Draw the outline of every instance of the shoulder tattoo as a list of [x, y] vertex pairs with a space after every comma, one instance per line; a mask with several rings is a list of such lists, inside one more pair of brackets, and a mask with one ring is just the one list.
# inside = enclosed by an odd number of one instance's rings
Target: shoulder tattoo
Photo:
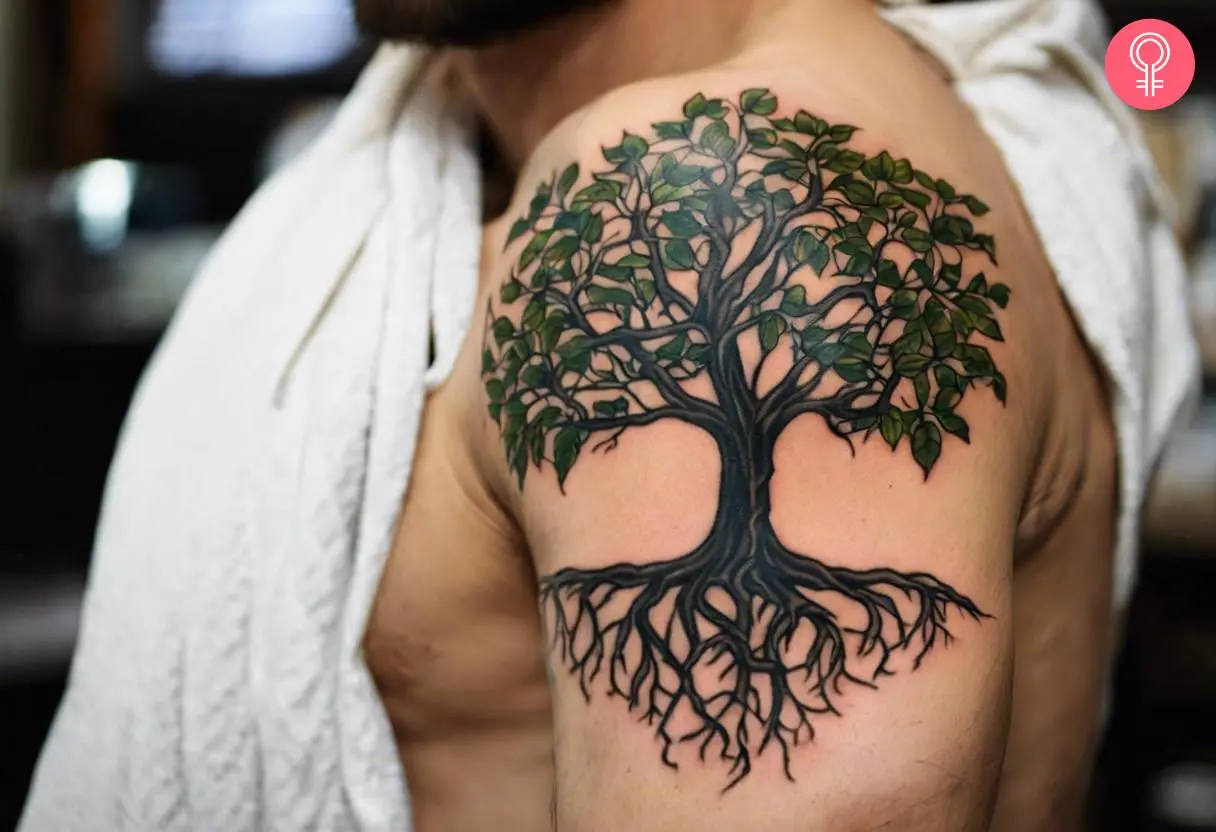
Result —
[[[530, 471], [552, 470], [562, 488], [583, 454], [608, 451], [632, 428], [672, 419], [700, 428], [714, 440], [722, 462], [716, 520], [697, 549], [666, 560], [643, 557], [598, 569], [568, 568], [541, 578], [540, 597], [555, 661], [577, 680], [588, 701], [598, 688], [620, 701], [653, 729], [663, 761], [675, 768], [675, 748], [691, 743], [701, 759], [723, 763], [727, 788], [745, 779], [758, 753], [779, 752], [788, 776], [792, 750], [813, 738], [815, 721], [834, 712], [849, 683], [876, 687], [897, 653], [910, 652], [916, 669], [938, 644], [951, 640], [954, 620], [987, 618], [973, 600], [931, 574], [832, 566], [783, 546], [769, 519], [775, 442], [794, 419], [817, 418], [843, 443], [882, 442], [930, 476], [944, 451], [970, 443], [970, 427], [956, 409], [965, 396], [987, 390], [1004, 403], [1008, 386], [985, 344], [1004, 340], [998, 319], [1012, 292], [972, 265], [995, 262], [995, 241], [973, 224], [989, 210], [982, 201], [886, 152], [869, 156], [850, 147], [858, 128], [828, 122], [803, 111], [784, 117], [771, 91], [751, 88], [733, 100], [696, 95], [685, 103], [682, 116], [603, 149], [603, 166], [587, 173], [574, 163], [538, 187], [527, 213], [510, 228], [508, 246], [520, 249], [509, 279], [488, 308], [482, 368], [491, 417], [498, 426], [509, 467], [522, 487]], [[846, 629], [836, 613], [844, 603], [865, 625]], [[770, 361], [785, 374], [760, 376]]]

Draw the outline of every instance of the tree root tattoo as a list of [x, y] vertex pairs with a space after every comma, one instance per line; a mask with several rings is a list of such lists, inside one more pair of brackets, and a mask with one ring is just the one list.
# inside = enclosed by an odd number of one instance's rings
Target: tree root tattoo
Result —
[[[839, 713], [834, 700], [846, 681], [872, 688], [879, 677], [893, 673], [887, 666], [894, 652], [915, 649], [916, 668], [940, 639], [947, 644], [953, 637], [946, 623], [951, 608], [977, 621], [986, 616], [975, 603], [931, 575], [879, 569], [859, 571], [831, 567], [789, 551], [771, 535], [755, 550], [737, 557], [733, 569], [722, 571], [722, 543], [710, 540], [685, 557], [643, 566], [621, 564], [598, 570], [565, 569], [541, 581], [541, 598], [552, 642], [562, 663], [575, 675], [588, 702], [595, 682], [603, 673], [610, 697], [621, 697], [657, 734], [666, 766], [678, 768], [670, 753], [677, 743], [695, 743], [702, 762], [712, 753], [729, 765], [730, 789], [751, 773], [753, 755], [775, 744], [790, 780], [790, 750], [814, 737], [813, 716]], [[866, 623], [862, 629], [846, 629], [832, 610], [815, 599], [816, 593], [833, 593], [863, 610]], [[676, 734], [671, 728], [682, 707], [697, 720], [697, 728]], [[863, 676], [850, 668], [850, 654], [877, 659]], [[908, 620], [898, 607], [896, 593], [915, 603], [916, 613]], [[796, 651], [795, 636], [805, 626], [813, 636]], [[622, 593], [633, 594], [621, 611], [610, 610]], [[717, 589], [726, 603], [713, 599]]]
[[[870, 157], [849, 147], [857, 127], [829, 123], [804, 111], [778, 118], [778, 100], [766, 89], [750, 89], [734, 101], [697, 95], [685, 103], [682, 119], [654, 124], [651, 138], [629, 134], [603, 152], [606, 167], [576, 191], [583, 174], [577, 163], [539, 186], [526, 214], [511, 229], [507, 246], [528, 240], [487, 315], [482, 368], [490, 416], [500, 429], [507, 463], [523, 488], [529, 470], [552, 467], [561, 489], [584, 453], [609, 453], [631, 429], [672, 419], [698, 428], [714, 439], [723, 465], [712, 532], [696, 550], [672, 560], [559, 571], [540, 580], [541, 605], [555, 655], [590, 700], [598, 684], [653, 727], [669, 767], [677, 747], [690, 743], [703, 761], [716, 757], [729, 768], [729, 789], [748, 776], [758, 755], [775, 746], [790, 777], [792, 749], [814, 738], [814, 718], [834, 713], [848, 683], [872, 687], [893, 671], [895, 654], [910, 654], [914, 671], [937, 646], [951, 641], [951, 620], [987, 617], [972, 600], [931, 574], [837, 568], [788, 550], [770, 523], [774, 447], [786, 428], [800, 418], [816, 418], [852, 449], [878, 435], [895, 453], [906, 447], [927, 480], [950, 436], [969, 444], [971, 427], [956, 409], [971, 391], [987, 387], [1004, 403], [1008, 385], [982, 341], [1003, 341], [996, 310], [1005, 308], [1012, 291], [970, 268], [974, 260], [995, 263], [995, 241], [972, 224], [989, 210], [983, 202], [885, 152]], [[774, 355], [790, 368], [777, 380], [762, 373]]]

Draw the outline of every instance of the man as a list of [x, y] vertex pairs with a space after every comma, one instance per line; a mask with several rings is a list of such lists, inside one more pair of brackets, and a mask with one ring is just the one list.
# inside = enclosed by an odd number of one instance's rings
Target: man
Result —
[[[303, 187], [304, 173], [260, 198], [209, 267], [144, 387], [115, 470], [72, 691], [43, 761], [24, 829], [83, 828], [82, 807], [94, 808], [93, 828], [392, 828], [397, 795], [407, 795], [415, 830], [1065, 830], [1079, 827], [1144, 474], [1185, 385], [1145, 386], [1151, 368], [1194, 361], [1185, 339], [1157, 340], [1152, 329], [1180, 316], [1176, 258], [1157, 211], [1130, 183], [1150, 181], [1134, 135], [1076, 75], [1029, 83], [1013, 51], [999, 70], [948, 48], [1023, 25], [1036, 5], [1040, 25], [1077, 37], [1080, 3], [1023, 3], [1008, 20], [976, 3], [947, 26], [923, 8], [883, 18], [868, 0], [494, 0], [359, 0], [358, 17], [371, 34], [443, 46], [446, 62], [423, 71], [392, 140], [385, 114], [353, 103], [337, 133], [362, 135], [343, 152], [374, 156], [405, 201], [364, 235], [334, 212], [327, 226], [302, 201], [341, 203], [365, 167]], [[479, 229], [481, 251], [471, 326], [443, 315], [473, 247], [448, 221], [451, 119], [437, 102], [471, 102], [512, 198]], [[397, 339], [425, 337], [427, 299], [392, 287], [415, 270], [435, 270], [429, 398], [396, 395]], [[400, 428], [381, 418], [405, 400], [422, 419], [415, 450], [398, 455]], [[1139, 365], [1126, 364], [1114, 321], [1133, 319]], [[929, 40], [919, 14], [941, 34], [931, 58], [891, 24]], [[364, 658], [387, 721], [360, 696]], [[391, 728], [404, 777], [376, 756]], [[305, 333], [301, 342], [258, 344], [261, 328]], [[410, 480], [404, 497], [382, 473], [388, 457]], [[117, 769], [76, 780], [90, 753]], [[336, 154], [332, 138], [309, 162], [315, 178]], [[355, 102], [396, 86], [374, 72]], [[125, 728], [85, 728], [90, 706]], [[116, 568], [118, 541], [145, 554]], [[154, 615], [119, 612], [124, 592]], [[376, 413], [368, 428], [350, 430], [354, 413]], [[260, 396], [273, 379], [280, 416]], [[373, 507], [404, 502], [390, 523]], [[221, 345], [214, 321], [238, 322]], [[304, 484], [279, 497], [268, 482]], [[1148, 433], [1128, 413], [1151, 414]]]

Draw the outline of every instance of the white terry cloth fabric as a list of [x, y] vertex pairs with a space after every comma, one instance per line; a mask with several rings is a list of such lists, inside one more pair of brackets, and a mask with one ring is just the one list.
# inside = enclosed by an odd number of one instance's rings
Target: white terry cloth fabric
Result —
[[[463, 125], [431, 93], [410, 89], [421, 56], [390, 47], [378, 55], [320, 142], [253, 199], [203, 267], [137, 392], [111, 472], [69, 688], [39, 765], [21, 829], [27, 832], [275, 832], [409, 829], [408, 798], [389, 723], [360, 655], [361, 639], [410, 470], [426, 389], [446, 376], [467, 327], [476, 292], [480, 231], [480, 173]], [[429, 330], [434, 333], [435, 359], [428, 366]]]
[[[358, 648], [407, 483], [425, 392], [446, 377], [470, 321], [476, 292], [479, 239], [479, 170], [463, 120], [427, 87], [412, 88], [421, 57], [404, 48], [383, 48], [323, 139], [253, 200], [206, 263], [138, 391], [111, 473], [70, 685], [36, 775], [21, 832], [99, 832], [409, 830], [409, 797], [390, 728]], [[1113, 381], [1123, 483], [1117, 598], [1123, 602], [1133, 582], [1137, 511], [1150, 469], [1197, 366], [1183, 305], [1182, 266], [1150, 162], [1135, 126], [1101, 84], [1097, 17], [1087, 0], [990, 0], [953, 7], [904, 2], [886, 10], [891, 21], [937, 55], [956, 74], [960, 91], [1005, 154], [1077, 318]]]

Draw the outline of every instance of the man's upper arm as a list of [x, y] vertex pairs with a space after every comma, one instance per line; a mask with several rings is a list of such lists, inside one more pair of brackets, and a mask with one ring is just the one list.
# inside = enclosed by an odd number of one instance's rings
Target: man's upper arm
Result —
[[634, 125], [541, 184], [507, 241], [512, 267], [487, 309], [483, 371], [492, 423], [523, 495], [522, 515], [536, 558], [555, 697], [558, 829], [754, 829], [980, 829], [990, 808], [1007, 725], [1011, 668], [1009, 574], [1014, 515], [1002, 434], [1007, 413], [1001, 324], [1011, 291], [995, 279], [994, 240], [983, 229], [987, 206], [842, 124], [828, 123], [758, 88], [690, 97], [665, 118]]

